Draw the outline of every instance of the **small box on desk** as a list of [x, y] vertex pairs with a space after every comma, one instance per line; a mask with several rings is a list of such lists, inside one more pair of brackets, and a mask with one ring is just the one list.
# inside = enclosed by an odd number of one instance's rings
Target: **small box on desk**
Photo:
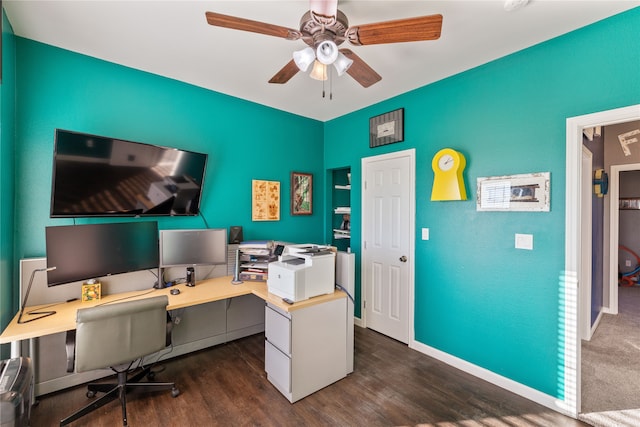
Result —
[[101, 299], [101, 282], [89, 281], [82, 285], [82, 295], [81, 301], [90, 301], [97, 300]]
[[239, 275], [240, 280], [245, 281], [267, 281], [268, 276], [267, 273], [263, 272], [264, 273], [254, 272], [242, 271]]

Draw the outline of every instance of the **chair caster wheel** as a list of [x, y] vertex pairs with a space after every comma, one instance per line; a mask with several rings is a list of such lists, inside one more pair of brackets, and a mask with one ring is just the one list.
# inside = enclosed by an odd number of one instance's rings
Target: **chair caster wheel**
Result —
[[179, 389], [174, 387], [173, 389], [172, 387], [171, 394], [173, 398], [177, 397], [180, 393]]
[[87, 398], [91, 398], [95, 397], [96, 393], [93, 391], [90, 390], [86, 392], [86, 394]]

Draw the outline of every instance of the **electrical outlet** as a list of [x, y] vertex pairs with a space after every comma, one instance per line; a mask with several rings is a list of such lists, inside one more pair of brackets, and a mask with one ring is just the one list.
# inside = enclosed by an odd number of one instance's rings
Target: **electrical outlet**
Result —
[[515, 234], [515, 247], [516, 249], [520, 249], [533, 250], [533, 235], [531, 234]]
[[627, 267], [631, 267], [631, 260], [626, 260], [625, 262], [625, 266]]

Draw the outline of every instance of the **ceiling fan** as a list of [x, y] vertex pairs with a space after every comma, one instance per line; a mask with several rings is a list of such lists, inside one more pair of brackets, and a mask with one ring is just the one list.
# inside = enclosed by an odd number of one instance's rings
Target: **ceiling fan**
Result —
[[312, 65], [311, 77], [320, 80], [327, 80], [327, 66], [334, 65], [340, 77], [346, 72], [361, 85], [366, 88], [380, 81], [382, 77], [350, 49], [337, 47], [346, 41], [355, 46], [431, 40], [440, 38], [442, 23], [442, 15], [438, 14], [359, 25], [350, 27], [346, 15], [337, 8], [338, 0], [310, 0], [310, 9], [301, 17], [299, 30], [213, 12], [206, 12], [207, 21], [210, 25], [262, 34], [292, 40], [302, 40], [308, 47], [293, 53], [293, 59], [289, 62], [270, 79], [269, 83], [284, 84], [300, 71], [306, 71]]

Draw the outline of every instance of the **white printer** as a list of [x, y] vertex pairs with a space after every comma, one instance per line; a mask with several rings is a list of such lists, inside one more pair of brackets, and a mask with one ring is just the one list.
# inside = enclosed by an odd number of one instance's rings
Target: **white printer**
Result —
[[335, 288], [335, 253], [330, 247], [310, 244], [302, 244], [300, 245], [286, 245], [277, 261], [269, 263], [267, 285], [269, 292], [286, 299], [296, 302], [304, 300], [320, 295], [333, 293]]

